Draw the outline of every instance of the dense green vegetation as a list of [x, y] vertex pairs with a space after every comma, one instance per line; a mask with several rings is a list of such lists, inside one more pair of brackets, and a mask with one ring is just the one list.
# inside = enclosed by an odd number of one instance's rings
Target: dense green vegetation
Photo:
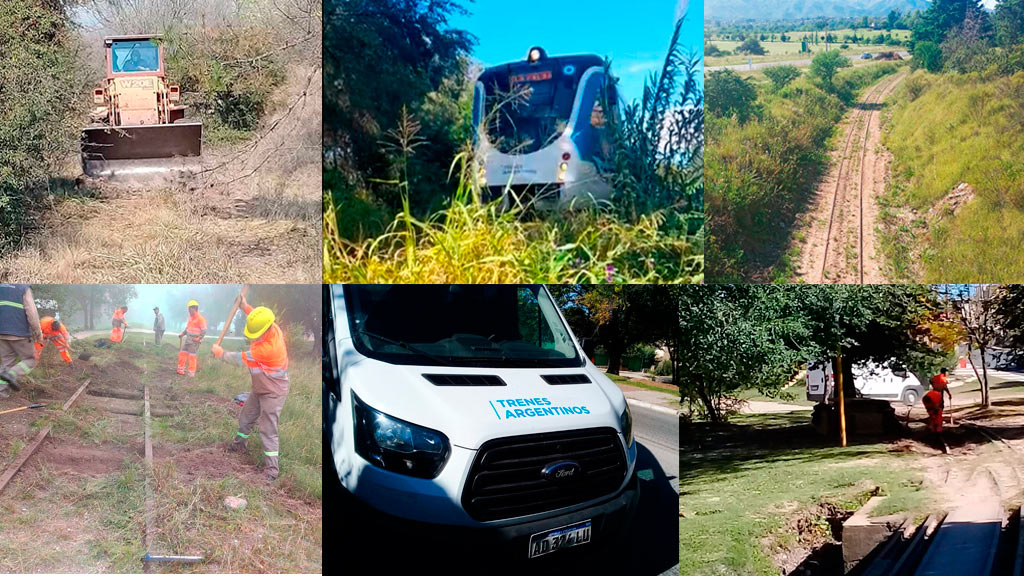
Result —
[[[845, 63], [835, 51], [821, 53], [815, 59], [820, 75], [806, 75], [787, 82], [780, 88], [777, 82], [757, 84], [730, 71], [716, 71], [709, 74], [707, 80], [709, 120], [706, 127], [708, 139], [714, 143], [707, 156], [709, 190], [707, 216], [709, 236], [706, 246], [710, 278], [716, 282], [765, 281], [788, 281], [792, 273], [790, 256], [786, 254], [795, 217], [807, 203], [815, 183], [826, 166], [828, 142], [847, 107], [862, 89], [898, 69], [896, 64], [881, 64], [835, 72]], [[785, 76], [792, 78], [792, 69]], [[751, 101], [749, 94], [758, 96]]]
[[0, 148], [0, 252], [20, 240], [25, 228], [29, 226], [32, 209], [50, 191], [50, 176], [55, 165], [77, 148], [78, 115], [81, 111], [81, 97], [85, 90], [85, 78], [76, 69], [74, 56], [75, 44], [65, 5], [61, 1], [11, 0], [0, 11]]
[[626, 106], [622, 118], [610, 121], [614, 136], [613, 199], [606, 205], [574, 208], [571, 213], [544, 214], [521, 208], [502, 209], [500, 198], [490, 202], [478, 179], [472, 150], [470, 60], [474, 37], [447, 25], [451, 16], [463, 10], [460, 2], [444, 1], [414, 6], [394, 0], [362, 0], [351, 2], [328, 1], [325, 76], [335, 89], [325, 98], [324, 277], [330, 281], [475, 282], [500, 281], [583, 282], [698, 282], [703, 276], [703, 96], [698, 88], [698, 59], [684, 55], [678, 25], [660, 73], [650, 76], [642, 100]]

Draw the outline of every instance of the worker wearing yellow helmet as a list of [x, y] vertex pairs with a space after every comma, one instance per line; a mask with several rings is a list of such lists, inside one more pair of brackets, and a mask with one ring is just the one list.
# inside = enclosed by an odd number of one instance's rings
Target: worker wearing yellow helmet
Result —
[[181, 345], [178, 358], [177, 373], [183, 375], [187, 373], [189, 377], [195, 377], [198, 366], [198, 348], [207, 331], [207, 323], [205, 319], [199, 312], [199, 303], [195, 300], [190, 300], [187, 305], [188, 313], [188, 318], [185, 330], [179, 335], [179, 339], [185, 339]]
[[249, 350], [242, 352], [225, 352], [221, 346], [214, 344], [213, 354], [223, 361], [248, 368], [252, 379], [252, 388], [240, 414], [238, 432], [228, 447], [229, 451], [244, 452], [249, 435], [254, 425], [258, 423], [260, 440], [264, 451], [264, 468], [265, 478], [272, 483], [279, 475], [278, 454], [279, 443], [278, 432], [278, 422], [289, 388], [289, 381], [287, 373], [288, 357], [283, 330], [275, 323], [274, 313], [267, 307], [252, 307], [241, 294], [238, 302], [247, 316], [244, 334], [250, 341]]

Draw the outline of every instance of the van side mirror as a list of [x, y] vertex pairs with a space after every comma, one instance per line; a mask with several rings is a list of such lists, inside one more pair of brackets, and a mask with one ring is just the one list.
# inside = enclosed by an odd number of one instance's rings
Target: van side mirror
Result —
[[596, 346], [597, 344], [595, 340], [591, 338], [583, 338], [580, 343], [583, 350], [585, 354], [588, 358], [593, 359], [594, 357]]

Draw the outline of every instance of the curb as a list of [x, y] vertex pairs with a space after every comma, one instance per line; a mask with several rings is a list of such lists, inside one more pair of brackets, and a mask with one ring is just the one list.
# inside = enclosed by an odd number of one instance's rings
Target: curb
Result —
[[638, 400], [632, 399], [627, 397], [626, 399], [628, 403], [636, 406], [672, 415], [678, 415], [680, 410], [675, 410], [667, 407]]

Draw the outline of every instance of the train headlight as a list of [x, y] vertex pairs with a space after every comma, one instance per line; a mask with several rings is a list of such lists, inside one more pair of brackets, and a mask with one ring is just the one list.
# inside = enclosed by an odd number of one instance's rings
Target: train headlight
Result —
[[563, 173], [567, 171], [569, 166], [567, 162], [561, 162], [559, 166], [559, 171]]
[[534, 47], [529, 50], [528, 55], [528, 63], [535, 63], [547, 56], [543, 48], [538, 47]]

